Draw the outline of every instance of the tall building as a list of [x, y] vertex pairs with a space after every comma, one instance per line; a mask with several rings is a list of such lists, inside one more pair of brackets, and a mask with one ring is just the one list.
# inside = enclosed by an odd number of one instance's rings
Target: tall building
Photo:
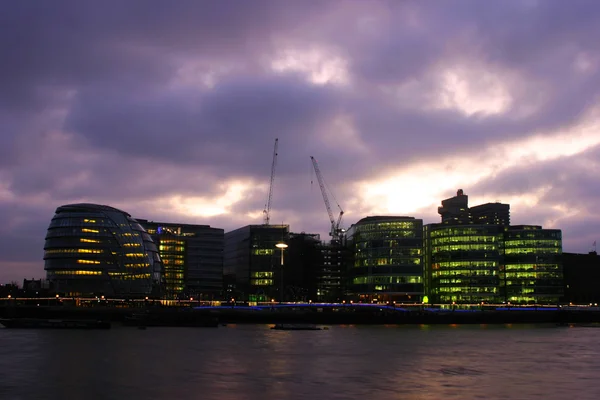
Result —
[[456, 196], [446, 199], [442, 201], [442, 206], [438, 207], [438, 212], [441, 216], [441, 223], [451, 225], [475, 224], [479, 225], [490, 224], [502, 225], [506, 226], [510, 225], [510, 205], [497, 202], [495, 203], [488, 203], [472, 207], [468, 207], [468, 197], [461, 188], [459, 189]]
[[363, 218], [349, 228], [346, 234], [346, 240], [353, 254], [353, 267], [349, 268], [349, 280], [348, 286], [349, 295], [359, 300], [370, 300], [408, 302], [420, 302], [423, 294], [422, 240], [423, 230], [422, 220], [411, 217], [397, 216], [374, 216]]
[[461, 188], [457, 192], [456, 196], [446, 199], [442, 201], [442, 206], [438, 207], [438, 212], [441, 216], [442, 222], [444, 224], [467, 224], [471, 223], [468, 205], [468, 197]]
[[436, 224], [430, 224], [425, 227], [425, 238], [424, 242], [425, 262], [424, 278], [425, 282], [425, 293], [430, 302], [437, 303], [477, 303], [484, 302], [495, 303], [501, 301], [499, 285], [500, 281], [499, 273], [502, 262], [502, 253], [504, 229], [499, 225], [469, 225], [465, 226]]
[[556, 229], [544, 229], [540, 226], [526, 225], [512, 226], [506, 230], [504, 240], [504, 261], [503, 270], [500, 277], [506, 302], [517, 303], [557, 304], [563, 294], [563, 275], [561, 259], [562, 247], [562, 238], [561, 231]]
[[344, 298], [347, 291], [347, 268], [351, 261], [351, 254], [347, 247], [336, 241], [327, 243], [322, 241], [318, 247], [321, 253], [320, 262], [317, 270], [316, 295], [316, 301], [323, 302], [340, 302]]
[[168, 298], [187, 298], [192, 297], [197, 299], [212, 300], [221, 298], [223, 289], [223, 262], [224, 230], [206, 225], [183, 224], [164, 222], [157, 222], [139, 219], [138, 220], [152, 236], [158, 248], [163, 264], [163, 286], [164, 295]]
[[[254, 302], [269, 301], [273, 299], [282, 299], [282, 276], [286, 267], [285, 262], [286, 258], [285, 251], [275, 247], [279, 243], [287, 243], [289, 239], [289, 225], [250, 225], [225, 233], [224, 258], [224, 272], [230, 281], [236, 282], [229, 293], [232, 298]], [[283, 254], [284, 265], [281, 264]]]
[[471, 222], [474, 224], [487, 224], [509, 226], [510, 224], [510, 204], [496, 203], [488, 203], [468, 208], [471, 218]]
[[58, 207], [47, 231], [44, 249], [45, 270], [49, 281], [56, 292], [71, 296], [99, 295], [129, 297], [150, 295], [160, 280], [161, 264], [157, 249], [150, 236], [138, 222], [125, 212], [109, 206], [92, 204], [72, 204]]

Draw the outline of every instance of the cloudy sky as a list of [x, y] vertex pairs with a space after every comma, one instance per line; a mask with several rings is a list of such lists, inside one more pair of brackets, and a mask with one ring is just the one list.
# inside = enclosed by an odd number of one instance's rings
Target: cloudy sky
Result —
[[344, 213], [345, 227], [368, 215], [409, 215], [436, 223], [438, 203], [463, 188], [472, 205], [497, 201], [510, 203], [513, 224], [534, 224], [563, 229], [564, 251], [587, 252], [599, 237], [600, 113], [600, 2], [593, 0], [411, 1], [391, 0], [216, 0], [14, 1], [0, 0], [0, 239], [0, 282], [44, 275], [42, 258], [45, 230], [57, 206], [78, 201], [112, 205], [143, 219], [206, 224], [228, 230], [245, 225], [262, 223], [275, 137], [279, 139], [279, 152], [270, 222], [291, 224], [291, 230], [327, 234], [330, 222], [308, 157], [314, 156]]

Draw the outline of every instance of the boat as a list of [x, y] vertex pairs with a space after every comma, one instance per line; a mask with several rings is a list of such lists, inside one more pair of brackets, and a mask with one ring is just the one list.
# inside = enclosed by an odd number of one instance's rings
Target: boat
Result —
[[111, 329], [111, 323], [106, 321], [94, 320], [88, 320], [76, 319], [72, 320], [52, 319], [20, 318], [16, 318], [12, 319], [0, 319], [0, 324], [9, 329]]
[[321, 330], [323, 329], [313, 324], [276, 324], [270, 329], [277, 330]]

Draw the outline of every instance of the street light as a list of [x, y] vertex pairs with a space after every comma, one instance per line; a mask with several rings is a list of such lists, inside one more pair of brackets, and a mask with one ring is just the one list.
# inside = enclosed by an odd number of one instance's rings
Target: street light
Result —
[[281, 250], [281, 256], [280, 261], [281, 261], [280, 265], [281, 267], [280, 282], [281, 280], [280, 287], [280, 305], [283, 301], [284, 283], [283, 277], [284, 257], [284, 250], [289, 246], [285, 243], [281, 242], [274, 245]]

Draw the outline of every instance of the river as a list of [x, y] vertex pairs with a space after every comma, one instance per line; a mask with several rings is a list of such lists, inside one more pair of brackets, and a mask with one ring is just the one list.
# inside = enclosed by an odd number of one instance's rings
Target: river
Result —
[[77, 331], [0, 329], [0, 400], [58, 399], [63, 400], [123, 399], [132, 400], [205, 400], [364, 399], [368, 400], [433, 399], [506, 399], [583, 400], [600, 398], [600, 329], [525, 325], [447, 326], [334, 326], [322, 331], [275, 331], [264, 325], [234, 325], [220, 328], [149, 328], [145, 330], [118, 326], [106, 331]]

